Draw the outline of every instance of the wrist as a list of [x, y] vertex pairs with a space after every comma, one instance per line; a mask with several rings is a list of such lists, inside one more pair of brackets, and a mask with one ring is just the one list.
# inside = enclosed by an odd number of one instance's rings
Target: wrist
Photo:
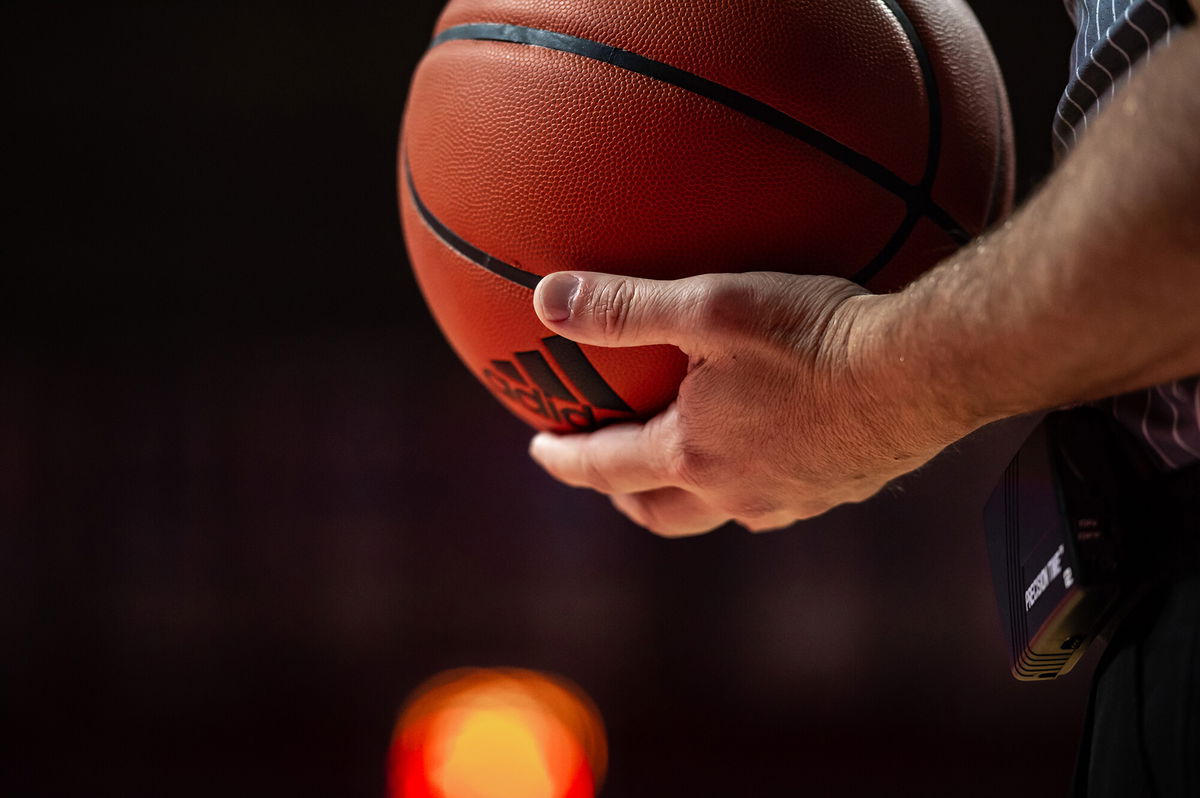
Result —
[[990, 406], [986, 392], [977, 390], [980, 384], [956, 364], [954, 342], [938, 340], [926, 323], [925, 315], [906, 292], [892, 294], [858, 296], [846, 303], [845, 311], [852, 319], [848, 325], [848, 364], [860, 395], [901, 431], [906, 431], [912, 445], [944, 447], [980, 427], [1005, 415]]

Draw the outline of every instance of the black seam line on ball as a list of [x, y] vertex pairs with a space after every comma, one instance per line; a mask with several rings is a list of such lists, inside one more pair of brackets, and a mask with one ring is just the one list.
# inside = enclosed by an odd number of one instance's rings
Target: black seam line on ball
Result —
[[470, 244], [452, 231], [430, 212], [421, 199], [415, 187], [409, 165], [406, 158], [404, 165], [406, 183], [416, 209], [423, 220], [440, 239], [453, 250], [474, 263], [504, 279], [533, 290], [541, 280], [541, 276], [515, 267], [498, 259]]
[[714, 101], [776, 129], [821, 151], [867, 178], [904, 201], [912, 213], [927, 216], [954, 238], [964, 242], [969, 239], [961, 226], [943, 209], [933, 203], [923, 185], [913, 186], [880, 164], [824, 133], [763, 102], [695, 74], [623, 49], [582, 38], [546, 30], [499, 23], [469, 23], [447, 29], [432, 40], [430, 49], [453, 40], [482, 40], [521, 44], [566, 52], [595, 60], [661, 81]]
[[919, 66], [926, 95], [929, 114], [929, 134], [928, 138], [926, 168], [918, 187], [927, 193], [932, 187], [939, 167], [941, 140], [941, 109], [940, 96], [936, 78], [928, 53], [913, 23], [895, 0], [882, 0], [899, 24], [909, 41]]
[[939, 92], [935, 74], [926, 49], [913, 23], [895, 0], [882, 0], [903, 31], [911, 46], [920, 70], [929, 113], [926, 163], [922, 178], [911, 198], [906, 200], [906, 212], [898, 228], [872, 260], [851, 278], [854, 282], [864, 285], [876, 276], [899, 251], [907, 241], [922, 215], [928, 214], [960, 245], [970, 238], [952, 219], [938, 220], [930, 212], [933, 206], [931, 194], [940, 161], [942, 115]]

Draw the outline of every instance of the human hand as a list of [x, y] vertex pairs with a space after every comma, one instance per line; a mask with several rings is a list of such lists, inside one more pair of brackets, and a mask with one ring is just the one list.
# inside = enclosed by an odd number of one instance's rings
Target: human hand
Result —
[[688, 371], [674, 404], [644, 424], [626, 423], [583, 434], [537, 434], [529, 454], [559, 481], [609, 494], [615, 507], [637, 523], [665, 537], [699, 534], [732, 520], [753, 531], [777, 528], [821, 514], [839, 504], [867, 499], [894, 478], [918, 467], [972, 428], [944, 406], [935, 391], [893, 368], [895, 356], [880, 339], [876, 322], [889, 301], [841, 278], [770, 273], [703, 275], [675, 281], [658, 281], [585, 272], [562, 272], [543, 278], [534, 295], [534, 306], [543, 323], [555, 333], [581, 343], [620, 347], [672, 343], [690, 357]]

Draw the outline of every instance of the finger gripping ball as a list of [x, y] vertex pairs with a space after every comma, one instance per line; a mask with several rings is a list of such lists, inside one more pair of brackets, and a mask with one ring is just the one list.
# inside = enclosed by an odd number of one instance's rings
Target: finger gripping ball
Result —
[[1011, 124], [1000, 74], [982, 31], [962, 0], [677, 0], [651, 3], [622, 0], [450, 0], [413, 79], [397, 157], [400, 203], [411, 263], [431, 311], [461, 359], [504, 406], [536, 428], [566, 431], [653, 415], [673, 399], [686, 367], [684, 355], [672, 347], [604, 348], [579, 345], [548, 332], [532, 311], [531, 294], [540, 276], [569, 268], [668, 279], [703, 273], [758, 270], [840, 275], [878, 291], [899, 288], [1006, 213], [1012, 200]]

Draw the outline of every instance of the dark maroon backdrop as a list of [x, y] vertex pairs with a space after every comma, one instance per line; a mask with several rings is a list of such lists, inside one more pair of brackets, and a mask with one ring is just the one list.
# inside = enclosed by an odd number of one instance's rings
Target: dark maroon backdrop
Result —
[[[436, 332], [407, 270], [393, 199], [394, 142], [408, 74], [421, 52], [438, 2], [246, 5], [146, 4], [69, 10], [36, 3], [5, 5], [3, 62], [10, 81], [5, 168], [8, 201], [0, 370], [0, 794], [31, 796], [380, 796], [393, 713], [414, 685], [440, 668], [514, 664], [568, 675], [595, 697], [609, 725], [612, 767], [605, 796], [895, 794], [1060, 796], [1066, 788], [1090, 667], [1057, 684], [1020, 685], [1008, 678], [982, 543], [979, 509], [1013, 442], [1012, 429], [989, 430], [877, 499], [782, 533], [753, 537], [732, 528], [689, 541], [661, 541], [623, 522], [600, 498], [551, 483], [523, 455], [527, 434], [465, 373]], [[1021, 186], [1026, 191], [1048, 168], [1049, 126], [1071, 32], [1058, 0], [976, 0], [1009, 77], [1021, 140]]]

